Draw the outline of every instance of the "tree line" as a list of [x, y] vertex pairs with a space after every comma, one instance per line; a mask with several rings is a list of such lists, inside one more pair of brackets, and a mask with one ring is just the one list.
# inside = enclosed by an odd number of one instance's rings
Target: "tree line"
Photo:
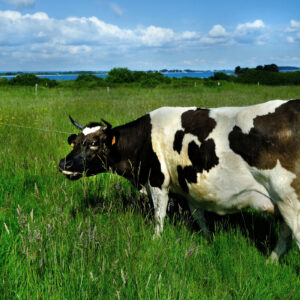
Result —
[[20, 74], [9, 80], [4, 77], [0, 79], [0, 85], [23, 86], [33, 86], [37, 84], [44, 87], [54, 87], [59, 86], [66, 87], [83, 88], [106, 87], [108, 86], [123, 85], [146, 88], [154, 88], [159, 85], [165, 85], [175, 87], [183, 87], [194, 86], [198, 83], [208, 86], [219, 86], [221, 81], [233, 82], [247, 84], [278, 85], [300, 85], [300, 71], [290, 72], [279, 72], [278, 65], [272, 64], [271, 65], [259, 66], [255, 68], [242, 68], [239, 66], [235, 68], [235, 74], [230, 75], [220, 72], [216, 72], [211, 78], [198, 78], [192, 77], [172, 78], [165, 76], [159, 72], [132, 71], [127, 68], [114, 68], [107, 74], [106, 78], [102, 78], [90, 73], [80, 73], [76, 80], [62, 81], [51, 80], [47, 78], [41, 78], [33, 74]]

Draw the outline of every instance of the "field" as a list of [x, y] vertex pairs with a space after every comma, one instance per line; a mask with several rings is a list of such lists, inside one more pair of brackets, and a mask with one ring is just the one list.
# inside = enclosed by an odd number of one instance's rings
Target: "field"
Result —
[[64, 88], [42, 89], [35, 96], [34, 87], [1, 87], [0, 94], [0, 287], [0, 299], [250, 299], [300, 299], [300, 253], [294, 241], [291, 249], [281, 260], [279, 265], [266, 265], [265, 262], [278, 233], [278, 223], [271, 217], [247, 211], [231, 217], [217, 217], [209, 215], [213, 238], [211, 243], [207, 242], [191, 223], [177, 214], [165, 220], [165, 228], [161, 238], [153, 240], [154, 221], [147, 203], [127, 181], [115, 175], [104, 174], [71, 182], [58, 172], [58, 161], [70, 151], [67, 141], [68, 134], [77, 132], [68, 119], [68, 114], [83, 124], [103, 118], [116, 125], [130, 121], [158, 107], [166, 105], [212, 107], [220, 106], [247, 105], [274, 99], [300, 98], [300, 86], [270, 87], [225, 83], [219, 87], [206, 87], [201, 85], [191, 88], [166, 88], [144, 89], [125, 87], [111, 88], [109, 94], [105, 88], [91, 89], [72, 89]]

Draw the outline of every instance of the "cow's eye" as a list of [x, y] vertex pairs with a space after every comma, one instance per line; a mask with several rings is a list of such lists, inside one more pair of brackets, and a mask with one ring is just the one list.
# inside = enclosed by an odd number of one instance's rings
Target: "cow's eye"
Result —
[[91, 143], [90, 148], [92, 150], [97, 150], [99, 147], [96, 141], [95, 141]]

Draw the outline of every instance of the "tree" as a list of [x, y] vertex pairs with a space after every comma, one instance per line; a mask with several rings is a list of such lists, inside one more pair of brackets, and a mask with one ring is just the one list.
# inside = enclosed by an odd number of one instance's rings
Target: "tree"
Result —
[[275, 64], [271, 64], [269, 65], [265, 65], [263, 69], [264, 71], [273, 72], [279, 72], [279, 69], [277, 65]]
[[117, 83], [127, 83], [132, 82], [134, 81], [133, 72], [131, 71], [127, 68], [113, 68], [108, 74], [106, 78], [106, 79], [108, 82]]
[[36, 75], [32, 74], [20, 74], [22, 75], [18, 75], [10, 80], [9, 83], [11, 85], [32, 86], [35, 86], [35, 84], [38, 84], [40, 80]]
[[239, 66], [238, 65], [235, 69], [235, 74], [239, 74], [241, 70], [241, 67]]

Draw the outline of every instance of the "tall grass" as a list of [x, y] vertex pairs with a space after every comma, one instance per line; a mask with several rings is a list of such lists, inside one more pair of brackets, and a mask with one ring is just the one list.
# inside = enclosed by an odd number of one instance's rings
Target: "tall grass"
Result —
[[[141, 204], [146, 202], [127, 181], [115, 175], [104, 174], [74, 182], [67, 181], [57, 170], [59, 159], [65, 156], [70, 150], [66, 141], [68, 134], [55, 131], [75, 133], [76, 129], [68, 121], [68, 114], [83, 124], [103, 118], [116, 125], [130, 121], [158, 107], [167, 105], [212, 107], [228, 105], [248, 105], [272, 99], [300, 98], [300, 87], [275, 87], [249, 86], [226, 83], [218, 88], [211, 88], [200, 85], [194, 88], [178, 89], [162, 89], [112, 88], [108, 94], [106, 88], [90, 90], [52, 89], [40, 89], [36, 97], [33, 88], [2, 87], [0, 91], [0, 202], [0, 291], [2, 299], [207, 299], [300, 299], [300, 254], [295, 244], [278, 266], [264, 265], [273, 236], [277, 234], [278, 224], [271, 218], [264, 220], [262, 216], [249, 212], [240, 215], [238, 223], [231, 218], [213, 218], [210, 222], [214, 240], [210, 244], [196, 231], [178, 216], [171, 220], [166, 220], [165, 229], [161, 239], [152, 240], [154, 226], [151, 211]], [[268, 233], [258, 238], [260, 232]]]

